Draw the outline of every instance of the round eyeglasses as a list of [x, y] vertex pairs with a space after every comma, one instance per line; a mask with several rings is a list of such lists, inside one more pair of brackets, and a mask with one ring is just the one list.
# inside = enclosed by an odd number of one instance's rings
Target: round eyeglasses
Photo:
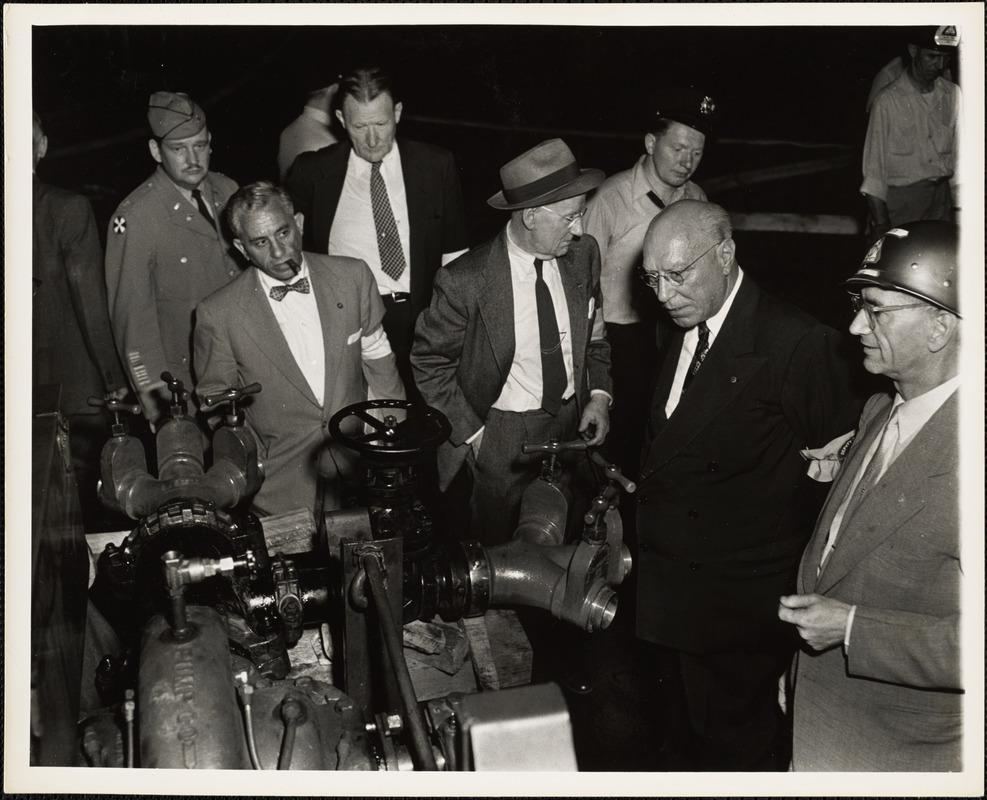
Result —
[[668, 281], [671, 285], [678, 286], [682, 285], [686, 279], [685, 273], [689, 270], [710, 252], [725, 240], [720, 240], [715, 242], [690, 263], [680, 270], [659, 272], [641, 269], [640, 275], [641, 279], [651, 288], [659, 288], [662, 279]]
[[575, 214], [567, 215], [563, 215], [553, 209], [543, 206], [539, 206], [540, 209], [546, 210], [561, 218], [566, 223], [566, 227], [570, 229], [579, 221], [584, 217], [587, 212], [586, 208]]
[[880, 306], [874, 306], [865, 301], [861, 295], [852, 295], [850, 298], [851, 307], [855, 315], [862, 311], [864, 312], [870, 328], [873, 329], [878, 322], [878, 315], [884, 313], [893, 312], [910, 308], [913, 308], [930, 305], [928, 303], [922, 302], [898, 305]]

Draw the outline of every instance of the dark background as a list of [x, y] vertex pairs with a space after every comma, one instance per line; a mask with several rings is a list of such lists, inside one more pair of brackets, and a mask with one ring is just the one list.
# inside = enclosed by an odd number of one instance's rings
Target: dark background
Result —
[[[461, 170], [471, 244], [489, 237], [505, 219], [484, 202], [499, 189], [498, 167], [541, 140], [560, 135], [572, 147], [581, 165], [601, 168], [609, 174], [630, 167], [643, 151], [643, 135], [660, 87], [691, 85], [715, 98], [722, 120], [695, 178], [698, 182], [762, 167], [850, 155], [848, 168], [709, 194], [728, 210], [864, 216], [858, 159], [866, 124], [865, 102], [874, 73], [904, 47], [900, 28], [863, 27], [331, 26], [74, 26], [33, 28], [34, 106], [44, 119], [51, 147], [38, 172], [47, 181], [84, 193], [92, 200], [102, 232], [115, 208], [155, 167], [147, 151], [146, 105], [150, 93], [164, 89], [187, 92], [205, 109], [213, 139], [212, 168], [242, 183], [278, 177], [275, 160], [279, 131], [301, 111], [305, 91], [331, 83], [350, 60], [385, 62], [400, 79], [404, 112], [400, 133], [451, 149]], [[740, 265], [763, 283], [840, 328], [850, 321], [838, 282], [855, 269], [867, 247], [862, 237], [739, 231], [737, 235]]]

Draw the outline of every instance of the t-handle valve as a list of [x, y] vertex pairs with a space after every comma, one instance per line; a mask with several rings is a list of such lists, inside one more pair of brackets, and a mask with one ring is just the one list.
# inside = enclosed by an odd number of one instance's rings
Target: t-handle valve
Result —
[[243, 426], [244, 420], [242, 411], [236, 405], [248, 395], [256, 394], [262, 391], [261, 383], [256, 382], [243, 387], [231, 387], [221, 392], [209, 395], [203, 398], [203, 406], [209, 409], [229, 402], [229, 409], [224, 419], [226, 426], [235, 427]]
[[127, 435], [127, 428], [125, 422], [121, 417], [121, 414], [128, 413], [133, 416], [137, 416], [141, 414], [141, 409], [139, 405], [125, 403], [121, 400], [113, 399], [105, 399], [97, 397], [88, 397], [87, 404], [91, 407], [104, 407], [113, 414], [113, 421], [111, 425], [111, 434], [115, 437], [121, 437]]
[[166, 371], [161, 373], [161, 379], [166, 382], [168, 389], [172, 395], [172, 404], [170, 408], [171, 415], [175, 418], [187, 415], [187, 402], [190, 397], [190, 392], [184, 388], [184, 384], [182, 380], [174, 377], [170, 372]]

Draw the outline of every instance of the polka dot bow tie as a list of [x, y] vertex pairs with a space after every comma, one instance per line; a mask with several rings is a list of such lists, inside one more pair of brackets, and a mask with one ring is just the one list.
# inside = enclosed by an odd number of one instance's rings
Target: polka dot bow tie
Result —
[[270, 297], [275, 300], [280, 302], [290, 291], [296, 291], [305, 294], [310, 293], [310, 285], [307, 277], [299, 280], [291, 284], [281, 285], [275, 286], [270, 289]]

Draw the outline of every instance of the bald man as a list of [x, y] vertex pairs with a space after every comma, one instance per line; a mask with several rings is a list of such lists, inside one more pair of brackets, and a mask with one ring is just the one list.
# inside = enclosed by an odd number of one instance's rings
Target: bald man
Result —
[[638, 637], [656, 645], [660, 669], [677, 688], [672, 707], [682, 708], [673, 740], [682, 750], [681, 761], [659, 766], [689, 770], [786, 770], [790, 759], [790, 733], [777, 702], [778, 680], [791, 660], [797, 641], [776, 617], [777, 597], [795, 585], [796, 568], [820, 505], [799, 450], [819, 446], [852, 428], [861, 403], [850, 389], [850, 363], [836, 356], [837, 333], [796, 308], [763, 292], [739, 266], [729, 216], [719, 205], [685, 199], [669, 207], [652, 222], [644, 239], [644, 278], [679, 330], [661, 348], [638, 491]]

